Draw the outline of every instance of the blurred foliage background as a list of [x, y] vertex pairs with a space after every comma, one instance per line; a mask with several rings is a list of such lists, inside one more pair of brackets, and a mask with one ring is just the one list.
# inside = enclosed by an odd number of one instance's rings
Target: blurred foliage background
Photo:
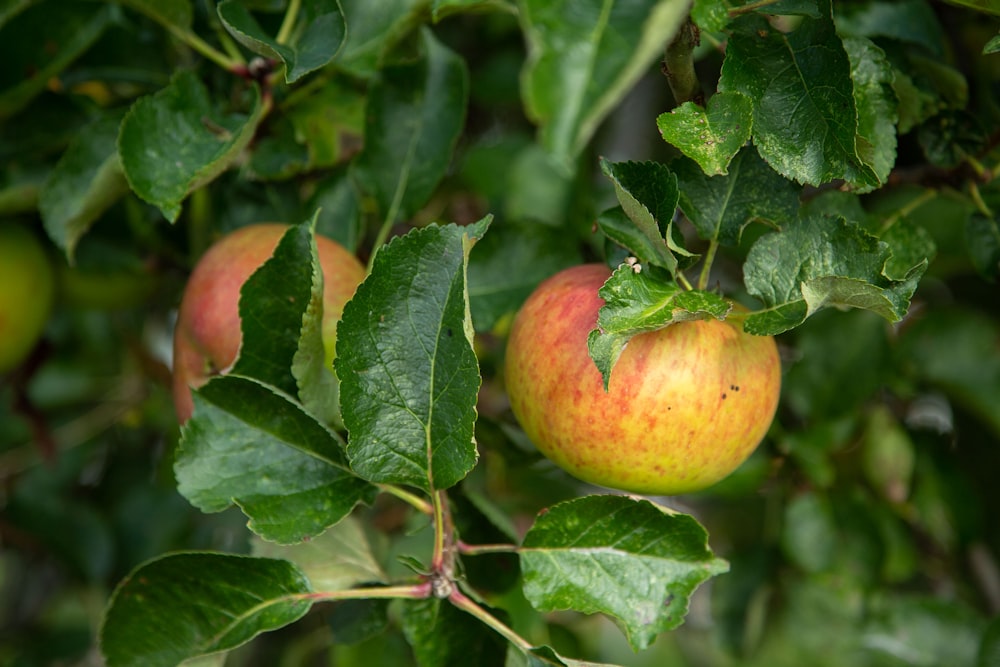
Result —
[[[935, 109], [899, 136], [899, 157], [888, 187], [863, 197], [828, 189], [807, 189], [803, 198], [848, 210], [875, 228], [897, 214], [928, 231], [938, 249], [905, 320], [893, 326], [869, 312], [822, 312], [779, 340], [786, 370], [782, 405], [769, 438], [734, 476], [707, 492], [666, 501], [705, 523], [715, 552], [731, 561], [731, 571], [699, 591], [686, 624], [636, 656], [608, 620], [572, 614], [539, 615], [519, 596], [515, 565], [502, 557], [467, 559], [468, 575], [510, 610], [517, 631], [550, 642], [562, 653], [626, 665], [1000, 666], [1000, 329], [995, 268], [973, 232], [996, 233], [996, 219], [973, 223], [975, 196], [992, 206], [1000, 196], [991, 172], [969, 193], [970, 168], [998, 164], [1000, 56], [980, 53], [999, 25], [994, 16], [939, 3], [903, 3], [931, 10], [943, 54], [923, 50], [899, 24], [878, 22], [887, 2], [850, 3], [841, 24], [871, 35], [886, 51], [917, 62], [930, 83], [913, 83], [915, 97], [935, 95]], [[174, 312], [188, 271], [213, 238], [240, 225], [267, 220], [299, 222], [322, 206], [319, 228], [366, 258], [374, 232], [364, 200], [349, 186], [346, 164], [362, 145], [366, 88], [379, 61], [362, 53], [339, 78], [321, 74], [300, 89], [276, 92], [275, 107], [245, 160], [191, 197], [176, 225], [130, 193], [115, 200], [78, 242], [72, 267], [47, 233], [37, 209], [38, 192], [72, 138], [95, 117], [119, 114], [136, 98], [162, 88], [178, 67], [194, 67], [215, 94], [239, 96], [231, 76], [207, 65], [147, 17], [115, 4], [0, 2], [1, 105], [0, 136], [0, 225], [22, 225], [45, 244], [55, 276], [57, 298], [41, 340], [27, 361], [0, 379], [0, 664], [16, 667], [101, 664], [94, 645], [101, 615], [114, 584], [144, 559], [178, 548], [248, 552], [251, 538], [237, 509], [204, 516], [177, 494], [170, 466], [179, 433], [169, 394], [170, 344]], [[526, 51], [517, 16], [502, 2], [483, 2], [432, 24], [435, 36], [465, 58], [471, 75], [470, 103], [451, 169], [431, 200], [407, 224], [439, 220], [467, 222], [493, 212], [499, 221], [471, 256], [470, 280], [483, 380], [478, 435], [483, 461], [455, 499], [464, 534], [498, 539], [475, 499], [487, 496], [517, 531], [541, 508], [583, 489], [543, 461], [511, 426], [499, 373], [509, 315], [534, 284], [563, 266], [604, 257], [603, 243], [591, 232], [595, 214], [614, 198], [598, 171], [597, 158], [669, 161], [673, 156], [656, 131], [654, 118], [674, 104], [656, 66], [615, 106], [569, 176], [550, 162], [523, 107], [519, 78]], [[399, 629], [370, 639], [371, 628], [338, 635], [342, 618], [365, 618], [364, 611], [346, 605], [317, 607], [303, 622], [260, 638], [230, 656], [227, 665], [406, 665], [414, 660]], [[389, 568], [427, 533], [392, 502], [364, 509], [376, 554]], [[423, 4], [396, 2], [374, 41], [404, 59], [418, 24], [430, 24]], [[14, 110], [13, 92], [37, 63], [38, 44], [65, 60], [27, 106]], [[726, 290], [738, 289], [741, 259], [760, 230], [749, 228], [741, 246], [718, 259], [716, 273]], [[707, 89], [718, 79], [721, 53], [705, 38], [696, 67]], [[197, 2], [196, 33], [212, 34], [215, 18]], [[284, 3], [260, 1], [254, 7], [280, 10]]]

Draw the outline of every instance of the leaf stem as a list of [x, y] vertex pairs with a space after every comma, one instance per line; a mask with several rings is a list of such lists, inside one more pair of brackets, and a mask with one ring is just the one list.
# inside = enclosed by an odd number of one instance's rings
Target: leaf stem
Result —
[[423, 514], [432, 515], [434, 512], [432, 505], [422, 498], [399, 487], [388, 484], [379, 484], [378, 487], [381, 491], [387, 493], [396, 497], [412, 506]]
[[216, 3], [212, 0], [206, 0], [206, 8], [210, 23], [218, 39], [226, 53], [236, 62], [245, 65], [246, 61], [241, 52], [229, 33], [223, 25], [218, 15]]
[[977, 184], [973, 181], [969, 181], [969, 186], [970, 194], [978, 210], [984, 215], [990, 218], [993, 218], [993, 213], [982, 197]]
[[451, 553], [450, 543], [453, 538], [451, 520], [444, 491], [434, 491], [431, 496], [433, 507], [434, 531], [435, 529], [434, 546], [431, 567], [434, 573], [443, 575], [450, 579], [452, 574], [453, 557]]
[[352, 599], [424, 599], [431, 597], [432, 587], [429, 581], [425, 581], [418, 584], [403, 586], [375, 587], [357, 588], [334, 591], [321, 591], [303, 594], [299, 596], [303, 599], [322, 601], [334, 601]]
[[706, 290], [710, 276], [710, 272], [719, 246], [718, 239], [712, 238], [709, 244], [698, 281], [697, 286], [699, 290]]
[[275, 41], [279, 44], [283, 44], [287, 43], [296, 22], [301, 4], [301, 0], [290, 0], [284, 16], [283, 21], [276, 36]]
[[456, 545], [459, 553], [466, 555], [478, 555], [494, 553], [517, 553], [520, 549], [519, 545], [511, 544], [498, 544], [470, 545], [459, 540]]
[[469, 598], [456, 588], [447, 599], [458, 608], [470, 614], [494, 630], [522, 651], [527, 653], [534, 647], [512, 629], [491, 614], [485, 609]]
[[900, 220], [907, 217], [926, 203], [938, 195], [936, 190], [929, 188], [897, 210], [884, 221], [879, 231], [880, 234], [885, 232]]
[[689, 281], [679, 270], [676, 274], [676, 279], [678, 283], [687, 290], [690, 291], [694, 289], [693, 285]]
[[729, 9], [727, 14], [731, 17], [736, 17], [777, 3], [782, 0], [755, 0], [757, 1], [748, 3], [739, 7]]
[[693, 50], [700, 42], [700, 33], [696, 25], [689, 18], [681, 27], [665, 51], [662, 70], [667, 79], [677, 106], [689, 101], [704, 106], [704, 94], [694, 69]]
[[235, 59], [228, 56], [215, 48], [206, 42], [194, 33], [188, 30], [182, 29], [170, 24], [165, 24], [168, 29], [174, 36], [182, 41], [199, 53], [227, 71], [234, 73], [238, 73], [244, 68], [244, 63], [239, 59]]

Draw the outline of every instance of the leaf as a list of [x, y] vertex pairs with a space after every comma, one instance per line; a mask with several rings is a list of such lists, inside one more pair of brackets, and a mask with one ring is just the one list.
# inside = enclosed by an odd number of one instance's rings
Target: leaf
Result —
[[[892, 67], [885, 53], [870, 40], [863, 38], [846, 38], [843, 43], [851, 63], [851, 77], [854, 84], [854, 96], [858, 114], [857, 142], [858, 152], [863, 161], [870, 166], [881, 184], [886, 183], [896, 159], [896, 125], [898, 118], [896, 110], [897, 101], [891, 85], [894, 79]], [[868, 191], [876, 186], [858, 188], [859, 192]]]
[[387, 51], [412, 30], [415, 20], [426, 11], [426, 2], [422, 0], [381, 0], [377, 3], [366, 0], [340, 0], [345, 22], [348, 27], [346, 38], [335, 59], [335, 63], [338, 67], [359, 78], [370, 78], [378, 72]]
[[839, 179], [859, 187], [876, 187], [881, 183], [872, 167], [863, 161], [857, 146], [857, 112], [848, 57], [829, 17], [829, 0], [825, 0], [823, 18], [805, 18], [797, 29], [789, 34], [780, 33], [758, 15], [743, 16], [733, 24], [737, 27], [729, 41], [718, 87], [720, 92], [741, 92], [753, 101], [753, 140], [763, 158], [780, 174], [797, 182], [818, 185]]
[[657, 119], [657, 126], [664, 139], [675, 146], [685, 155], [699, 164], [707, 175], [725, 175], [731, 160], [750, 138], [753, 118], [751, 100], [738, 92], [720, 92], [708, 99], [707, 110], [691, 102], [687, 102], [667, 113], [661, 114]]
[[984, 46], [982, 52], [983, 55], [987, 55], [995, 53], [1000, 52], [1000, 34], [990, 39]]
[[469, 13], [477, 11], [498, 10], [514, 13], [516, 9], [513, 0], [432, 0], [432, 16], [435, 23], [453, 14]]
[[486, 331], [492, 328], [506, 315], [515, 312], [540, 282], [562, 269], [580, 263], [580, 255], [574, 244], [567, 244], [564, 232], [537, 224], [508, 223], [495, 228], [477, 244], [476, 251], [470, 258], [468, 270], [469, 297], [473, 324], [477, 331]]
[[606, 303], [599, 310], [597, 326], [588, 336], [588, 350], [603, 377], [605, 391], [608, 390], [612, 369], [631, 338], [643, 332], [655, 331], [678, 322], [714, 317], [722, 321], [729, 312], [733, 305], [717, 294], [703, 291], [685, 290], [650, 271], [635, 272], [632, 266], [625, 264], [617, 269], [597, 293]]
[[508, 644], [499, 634], [472, 616], [457, 608], [446, 600], [431, 598], [426, 600], [408, 601], [402, 606], [402, 629], [421, 667], [461, 667], [472, 665], [487, 667], [504, 667]]
[[616, 214], [601, 216], [598, 220], [598, 225], [607, 236], [633, 253], [641, 262], [663, 267], [672, 273], [676, 271], [678, 263], [674, 253], [690, 256], [688, 252], [672, 241], [671, 226], [678, 199], [677, 178], [665, 165], [655, 162], [635, 162], [613, 163], [601, 159], [601, 169], [614, 185], [616, 195], [628, 220]]
[[181, 440], [174, 467], [180, 493], [203, 512], [219, 512], [235, 502], [249, 518], [249, 528], [265, 539], [285, 544], [296, 543], [316, 536], [345, 517], [358, 502], [372, 502], [376, 490], [352, 473], [347, 466], [337, 437], [290, 398], [274, 389], [250, 379], [230, 374], [215, 378], [193, 394], [195, 407], [192, 418], [182, 427]]
[[519, 3], [521, 24], [528, 47], [528, 59], [522, 71], [522, 96], [528, 116], [541, 126], [541, 144], [567, 167], [588, 142], [600, 123], [655, 61], [687, 16], [687, 4], [663, 0], [638, 0], [628, 3], [617, 3], [610, 0], [523, 0]]
[[472, 346], [473, 333], [469, 311], [466, 276], [469, 249], [486, 232], [490, 218], [466, 227], [433, 225], [398, 237], [378, 251], [370, 274], [346, 306], [338, 330], [336, 370], [341, 382], [341, 410], [349, 433], [348, 454], [354, 471], [373, 482], [407, 484], [429, 491], [448, 488], [461, 480], [476, 463], [477, 453], [473, 435], [480, 378], [477, 359]]
[[691, 11], [691, 19], [703, 32], [721, 32], [729, 22], [728, 4], [723, 0], [693, 0]]
[[757, 220], [779, 225], [795, 218], [799, 203], [800, 188], [779, 175], [764, 162], [751, 146], [737, 155], [731, 164], [728, 175], [710, 177], [690, 161], [680, 160], [672, 164], [678, 180], [680, 193], [679, 204], [681, 209], [694, 226], [700, 238], [715, 241], [727, 246], [738, 245], [744, 229], [750, 222]]
[[312, 605], [310, 583], [298, 568], [286, 561], [214, 553], [193, 552], [169, 554], [141, 564], [119, 584], [111, 598], [100, 633], [101, 650], [109, 667], [174, 667], [185, 659], [240, 646], [259, 634], [285, 626], [301, 618]]
[[179, 215], [181, 203], [190, 192], [212, 181], [234, 162], [253, 137], [263, 112], [259, 89], [254, 85], [250, 114], [246, 116], [234, 114], [224, 116], [214, 111], [207, 90], [192, 72], [183, 70], [174, 76], [169, 86], [152, 95], [141, 98], [132, 106], [122, 123], [118, 143], [122, 166], [130, 186], [139, 197], [159, 208], [167, 219], [174, 223]]
[[993, 321], [975, 312], [952, 309], [933, 309], [908, 327], [900, 339], [900, 357], [909, 373], [945, 393], [958, 404], [976, 416], [996, 434], [1000, 436], [1000, 412], [995, 407], [1000, 404], [1000, 338], [1000, 330]]
[[420, 32], [425, 57], [416, 63], [386, 67], [370, 90], [365, 131], [365, 147], [353, 162], [354, 175], [366, 190], [373, 194], [382, 216], [393, 220], [410, 217], [426, 203], [449, 166], [456, 141], [463, 128], [469, 87], [467, 71], [463, 60], [435, 39], [429, 30]]
[[726, 562], [713, 556], [707, 545], [707, 533], [691, 516], [670, 513], [648, 501], [619, 496], [589, 496], [560, 503], [539, 516], [524, 538], [521, 554], [525, 596], [538, 611], [575, 610], [584, 613], [601, 612], [612, 616], [622, 628], [634, 650], [644, 649], [662, 632], [678, 626], [687, 612], [689, 596], [704, 581], [729, 569]]
[[991, 218], [977, 212], [968, 218], [965, 228], [965, 242], [973, 265], [978, 273], [988, 280], [995, 281], [1000, 272], [1000, 228], [995, 218]]
[[121, 118], [119, 113], [100, 117], [80, 131], [49, 175], [39, 194], [38, 206], [48, 235], [63, 251], [72, 263], [77, 242], [100, 216], [128, 190], [121, 168], [116, 145]]
[[[289, 228], [283, 235], [270, 258], [249, 277], [240, 290], [239, 310], [242, 340], [238, 356], [232, 368], [233, 373], [258, 380], [291, 395], [297, 394], [298, 384], [292, 370], [293, 362], [300, 352], [300, 341], [315, 348], [322, 315], [323, 280], [310, 222], [306, 222]], [[319, 359], [323, 360], [322, 343], [319, 339]]]
[[361, 522], [352, 517], [347, 517], [320, 535], [308, 541], [293, 545], [281, 545], [258, 539], [252, 541], [253, 556], [286, 560], [298, 566], [310, 582], [313, 590], [326, 592], [344, 590], [363, 584], [386, 581], [387, 577], [378, 563], [372, 551]]
[[114, 8], [67, 0], [50, 0], [27, 8], [3, 26], [0, 41], [4, 46], [4, 66], [0, 76], [0, 120], [13, 116], [47, 88], [52, 80], [92, 46], [114, 21]]
[[872, 0], [864, 3], [835, 3], [834, 10], [838, 33], [844, 36], [874, 38], [885, 37], [904, 42], [920, 45], [939, 58], [943, 58], [945, 53], [945, 41], [941, 23], [926, 0]]
[[891, 280], [882, 272], [891, 255], [889, 246], [843, 218], [810, 215], [787, 225], [781, 231], [762, 236], [749, 251], [744, 267], [744, 279], [748, 292], [764, 302], [767, 310], [749, 315], [745, 323], [745, 331], [760, 335], [773, 335], [795, 327], [819, 309], [830, 306], [870, 309], [890, 321], [899, 321], [908, 310], [909, 300], [926, 265], [926, 260], [911, 268], [904, 280]]
[[217, 11], [224, 27], [246, 48], [265, 57], [280, 61], [285, 64], [285, 82], [293, 83], [305, 75], [326, 65], [333, 60], [345, 37], [346, 29], [343, 15], [336, 0], [304, 0], [300, 6], [298, 19], [289, 39], [280, 43], [265, 32], [246, 6], [239, 0], [226, 0], [218, 5]]

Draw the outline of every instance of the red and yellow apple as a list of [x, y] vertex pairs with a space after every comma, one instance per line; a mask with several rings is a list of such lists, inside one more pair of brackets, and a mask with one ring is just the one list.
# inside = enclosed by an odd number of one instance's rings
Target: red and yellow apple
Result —
[[[201, 257], [190, 276], [181, 300], [174, 337], [173, 397], [178, 418], [183, 424], [194, 410], [190, 389], [200, 387], [213, 376], [225, 372], [235, 361], [242, 338], [238, 307], [241, 288], [250, 275], [271, 257], [288, 225], [272, 223], [262, 223], [242, 227], [218, 240]], [[331, 369], [335, 352], [336, 328], [344, 306], [365, 276], [365, 269], [355, 256], [333, 240], [317, 234], [316, 239], [319, 260], [324, 279], [322, 333], [326, 366]]]
[[29, 355], [41, 336], [52, 309], [54, 297], [54, 272], [48, 257], [41, 243], [24, 225], [8, 222], [0, 222], [0, 375], [15, 368]]
[[611, 273], [605, 266], [590, 264], [566, 269], [543, 282], [523, 305], [512, 325], [505, 360], [505, 379], [513, 413], [530, 439], [545, 456], [577, 478], [604, 487], [645, 494], [670, 495], [702, 490], [729, 475], [755, 450], [769, 428], [779, 400], [781, 369], [775, 340], [745, 333], [739, 323], [712, 319], [683, 322], [632, 337], [615, 366], [606, 393], [598, 369], [589, 355], [587, 340], [604, 302], [597, 292]]

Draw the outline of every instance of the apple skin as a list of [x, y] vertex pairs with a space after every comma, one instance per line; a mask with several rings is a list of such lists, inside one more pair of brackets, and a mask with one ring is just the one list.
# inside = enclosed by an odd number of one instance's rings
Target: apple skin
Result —
[[53, 306], [55, 290], [54, 270], [41, 243], [27, 228], [18, 223], [0, 223], [0, 375], [13, 370], [29, 355], [41, 336]]
[[588, 264], [566, 269], [543, 282], [523, 305], [512, 326], [505, 358], [505, 379], [513, 413], [536, 447], [557, 465], [584, 482], [640, 494], [672, 495], [702, 490], [726, 477], [754, 451], [771, 424], [780, 395], [781, 366], [774, 338], [749, 335], [731, 321], [705, 320], [684, 322], [631, 338], [613, 370], [607, 394], [600, 373], [588, 353], [587, 338], [604, 303], [597, 292], [611, 273], [604, 265]]
[[[271, 257], [280, 239], [290, 226], [277, 223], [261, 223], [242, 227], [221, 238], [206, 251], [192, 271], [181, 300], [174, 336], [173, 398], [178, 419], [182, 424], [191, 416], [193, 405], [190, 389], [202, 386], [213, 376], [225, 372], [235, 361], [241, 342], [241, 326], [238, 309], [241, 288], [250, 275]], [[317, 234], [316, 239], [319, 260], [324, 278], [322, 334], [326, 366], [332, 370], [332, 361], [335, 355], [336, 328], [344, 307], [366, 275], [364, 267], [355, 256], [333, 240]]]

